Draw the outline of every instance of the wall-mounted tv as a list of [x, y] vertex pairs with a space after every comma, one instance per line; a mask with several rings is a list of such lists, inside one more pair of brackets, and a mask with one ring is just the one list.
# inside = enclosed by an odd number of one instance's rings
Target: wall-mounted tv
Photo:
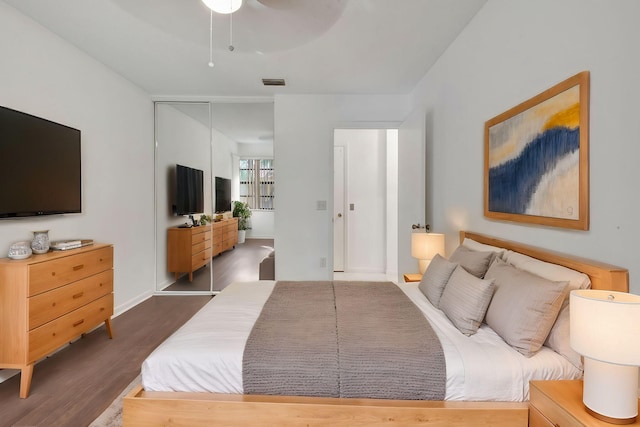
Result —
[[225, 212], [231, 210], [231, 180], [226, 178], [219, 177], [215, 177], [215, 211], [219, 213]]
[[82, 209], [81, 150], [81, 131], [76, 129], [41, 118], [5, 107], [0, 107], [0, 218], [12, 218], [71, 213], [80, 213]]
[[176, 184], [175, 202], [173, 206], [175, 215], [189, 215], [197, 213], [203, 213], [204, 209], [204, 172], [201, 170], [177, 164], [175, 172]]

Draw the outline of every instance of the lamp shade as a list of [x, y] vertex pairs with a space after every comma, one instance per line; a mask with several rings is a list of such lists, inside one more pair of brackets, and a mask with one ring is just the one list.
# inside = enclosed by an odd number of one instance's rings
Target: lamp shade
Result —
[[444, 234], [420, 232], [413, 232], [411, 238], [411, 255], [419, 260], [419, 271], [422, 275], [424, 273], [431, 259], [437, 254], [444, 255], [445, 247]]
[[215, 12], [222, 14], [228, 14], [232, 13], [236, 11], [240, 8], [242, 4], [242, 0], [202, 0], [205, 5], [209, 8]]
[[444, 255], [444, 251], [445, 243], [444, 234], [433, 233], [413, 232], [411, 240], [411, 256], [420, 260], [430, 260], [437, 254]]
[[570, 343], [572, 348], [582, 355], [598, 361], [622, 365], [640, 366], [640, 296], [621, 292], [594, 290], [573, 290], [570, 295]]

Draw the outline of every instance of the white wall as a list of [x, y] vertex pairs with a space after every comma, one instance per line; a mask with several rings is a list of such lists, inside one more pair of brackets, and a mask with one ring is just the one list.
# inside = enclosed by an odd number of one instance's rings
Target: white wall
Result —
[[387, 172], [386, 181], [386, 266], [385, 272], [389, 278], [398, 278], [398, 178], [398, 129], [387, 130], [386, 168]]
[[74, 127], [82, 131], [83, 214], [0, 221], [0, 255], [5, 257], [9, 246], [14, 241], [32, 239], [32, 230], [49, 229], [51, 239], [86, 238], [114, 244], [114, 288], [116, 313], [123, 311], [150, 295], [154, 289], [153, 160], [153, 105], [146, 93], [31, 20], [0, 1], [0, 56], [2, 60], [0, 75], [0, 101], [2, 105]]
[[[357, 127], [349, 124], [358, 124], [362, 127], [373, 128], [396, 127], [409, 113], [409, 98], [405, 96], [380, 95], [376, 96], [352, 95], [275, 95], [275, 132], [274, 155], [277, 160], [277, 193], [275, 201], [275, 238], [277, 279], [330, 280], [332, 276], [333, 245], [332, 232], [333, 184], [333, 132], [335, 128]], [[316, 210], [316, 201], [327, 201], [327, 210]], [[327, 267], [321, 267], [321, 258], [327, 258]]]
[[[640, 132], [637, 103], [640, 98], [640, 58], [638, 54], [640, 2], [633, 0], [606, 1], [602, 0], [539, 0], [535, 1], [489, 0], [413, 92], [416, 108], [425, 108], [427, 120], [427, 140], [431, 154], [427, 167], [433, 181], [428, 188], [432, 210], [432, 224], [438, 231], [447, 232], [447, 253], [457, 246], [458, 230], [468, 229], [615, 264], [630, 269], [631, 293], [640, 293], [637, 247], [640, 230], [637, 219], [640, 205], [636, 187], [640, 180], [638, 136]], [[583, 70], [591, 71], [590, 166], [590, 231], [576, 231], [487, 220], [483, 216], [483, 129], [485, 121]]]
[[[387, 179], [386, 160], [386, 130], [366, 129], [336, 129], [334, 136], [334, 145], [344, 147], [345, 159], [345, 196], [346, 204], [344, 213], [346, 242], [345, 251], [345, 273], [384, 273], [386, 269], [386, 183]], [[352, 203], [355, 210], [349, 209]]]
[[238, 144], [214, 128], [212, 129], [213, 165], [213, 176], [217, 176], [232, 179], [233, 175], [233, 157], [238, 149]]
[[397, 223], [398, 249], [398, 281], [402, 280], [403, 273], [418, 273], [418, 261], [411, 257], [411, 239], [412, 225], [417, 224], [423, 225], [429, 222], [425, 217], [425, 113], [420, 107], [414, 107], [414, 109], [399, 129], [398, 136], [398, 219]]

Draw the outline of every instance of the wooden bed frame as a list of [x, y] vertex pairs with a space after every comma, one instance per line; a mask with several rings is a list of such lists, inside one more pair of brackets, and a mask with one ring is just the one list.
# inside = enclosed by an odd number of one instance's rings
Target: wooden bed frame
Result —
[[[172, 392], [146, 392], [139, 386], [126, 396], [123, 403], [123, 423], [124, 427], [169, 425], [174, 426], [347, 426], [435, 426], [439, 427], [484, 426], [504, 426], [515, 427], [528, 425], [528, 403], [498, 402], [411, 401], [368, 399], [325, 398]], [[585, 273], [590, 277], [593, 289], [602, 289], [628, 292], [628, 270], [619, 267], [559, 253], [475, 233], [461, 231], [460, 241], [467, 237], [478, 242], [510, 249], [541, 260], [561, 265]]]

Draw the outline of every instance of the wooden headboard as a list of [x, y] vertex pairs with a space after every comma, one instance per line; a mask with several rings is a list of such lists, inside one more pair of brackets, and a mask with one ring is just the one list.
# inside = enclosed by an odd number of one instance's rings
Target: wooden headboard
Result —
[[460, 231], [460, 242], [462, 243], [465, 237], [481, 243], [508, 249], [524, 254], [537, 259], [559, 265], [585, 273], [590, 277], [592, 289], [607, 290], [611, 290], [625, 292], [629, 292], [629, 281], [628, 270], [620, 267], [600, 262], [543, 249], [516, 242], [501, 239], [467, 231]]

